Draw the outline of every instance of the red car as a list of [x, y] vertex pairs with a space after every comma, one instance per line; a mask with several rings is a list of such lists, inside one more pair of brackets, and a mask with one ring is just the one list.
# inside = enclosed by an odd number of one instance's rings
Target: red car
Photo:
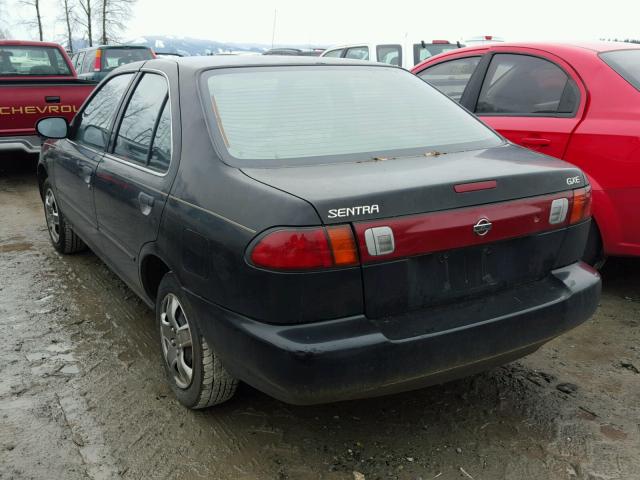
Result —
[[640, 45], [617, 43], [571, 44], [549, 43], [501, 43], [460, 49], [433, 57], [414, 67], [413, 72], [467, 108], [512, 142], [548, 155], [563, 159], [580, 167], [588, 176], [593, 189], [593, 214], [595, 219], [584, 259], [595, 265], [607, 255], [640, 256]]

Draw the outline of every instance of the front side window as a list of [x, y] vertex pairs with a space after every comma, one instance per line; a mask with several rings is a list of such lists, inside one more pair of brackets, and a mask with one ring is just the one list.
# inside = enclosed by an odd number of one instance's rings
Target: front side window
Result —
[[71, 76], [72, 73], [65, 59], [59, 50], [53, 47], [25, 46], [0, 45], [0, 77], [5, 76]]
[[482, 114], [540, 115], [571, 114], [578, 107], [579, 95], [574, 81], [559, 67], [550, 61], [540, 58], [527, 55], [511, 54], [497, 54], [492, 59], [485, 77], [476, 108], [476, 113]]
[[89, 102], [80, 115], [79, 119], [79, 123], [76, 127], [75, 141], [99, 149], [103, 149], [107, 146], [112, 124], [118, 107], [131, 80], [134, 74], [123, 74], [112, 78], [106, 82]]
[[[169, 108], [164, 118], [160, 115], [165, 107], [168, 97], [168, 87], [166, 79], [161, 75], [145, 73], [131, 97], [123, 114], [115, 144], [114, 153], [130, 161], [147, 166], [153, 149], [154, 151], [154, 166], [161, 166], [168, 162], [168, 155], [166, 151], [166, 140], [170, 140], [170, 136], [166, 137], [170, 131]], [[158, 135], [158, 129], [162, 138], [152, 147], [154, 137]], [[162, 125], [158, 120], [162, 120]]]
[[369, 60], [369, 51], [368, 47], [364, 46], [358, 47], [351, 47], [346, 50], [345, 58], [355, 59], [362, 60]]
[[218, 142], [223, 143], [232, 158], [252, 165], [273, 164], [308, 164], [371, 159], [380, 156], [423, 155], [430, 151], [449, 152], [499, 145], [502, 140], [466, 111], [409, 72], [397, 68], [357, 66], [326, 66], [238, 68], [206, 72], [203, 81], [207, 108], [213, 124], [218, 126]]
[[468, 83], [480, 60], [480, 57], [476, 56], [447, 61], [428, 68], [418, 73], [418, 76], [436, 88], [456, 101], [459, 102]]
[[344, 49], [338, 49], [336, 50], [331, 50], [322, 55], [325, 57], [331, 57], [338, 58], [342, 56], [343, 50]]
[[402, 49], [400, 45], [378, 45], [376, 49], [377, 57], [378, 61], [384, 63], [391, 65], [398, 66], [402, 66]]
[[640, 90], [640, 49], [630, 49], [628, 50], [622, 50], [605, 52], [600, 54], [601, 59], [628, 82], [638, 90]]

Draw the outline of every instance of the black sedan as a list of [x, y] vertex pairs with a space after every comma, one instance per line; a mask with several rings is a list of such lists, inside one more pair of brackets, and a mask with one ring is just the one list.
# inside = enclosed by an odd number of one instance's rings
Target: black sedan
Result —
[[261, 56], [157, 59], [120, 67], [99, 85], [69, 126], [62, 118], [41, 119], [37, 131], [46, 138], [37, 171], [51, 240], [58, 252], [73, 253], [89, 245], [156, 313], [160, 345], [170, 384], [183, 405], [199, 409], [231, 398], [240, 379], [285, 402], [307, 404], [379, 395], [446, 381], [519, 358], [590, 317], [599, 302], [600, 275], [580, 261], [590, 224], [590, 188], [583, 173], [574, 166], [511, 145], [437, 90], [402, 69], [380, 64], [342, 60]]

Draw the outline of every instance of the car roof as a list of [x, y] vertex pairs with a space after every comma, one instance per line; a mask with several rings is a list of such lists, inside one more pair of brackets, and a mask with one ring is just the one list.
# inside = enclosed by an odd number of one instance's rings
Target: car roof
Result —
[[376, 66], [380, 67], [399, 68], [382, 63], [350, 59], [344, 59], [321, 57], [287, 56], [269, 55], [242, 56], [229, 55], [227, 56], [199, 56], [172, 58], [164, 58], [145, 61], [145, 67], [153, 67], [154, 63], [159, 62], [174, 62], [178, 64], [181, 70], [187, 70], [196, 71], [219, 68], [285, 66], [302, 66], [325, 65], [356, 66], [369, 67]]
[[121, 45], [96, 45], [76, 50], [74, 53], [91, 50], [103, 49], [120, 49], [125, 48], [150, 49], [150, 47], [143, 45], [130, 45], [125, 44]]
[[19, 40], [0, 40], [0, 46], [27, 46], [46, 47], [50, 47], [61, 48], [60, 44], [52, 42], [29, 41]]

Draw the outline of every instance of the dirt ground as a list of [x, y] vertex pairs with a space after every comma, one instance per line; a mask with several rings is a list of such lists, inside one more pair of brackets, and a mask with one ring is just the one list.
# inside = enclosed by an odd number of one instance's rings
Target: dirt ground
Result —
[[543, 479], [640, 480], [640, 260], [610, 259], [603, 272], [604, 290], [600, 308], [593, 319], [518, 362], [467, 379], [401, 395], [312, 407], [289, 406], [243, 385], [232, 401], [213, 409], [193, 413], [178, 405], [164, 381], [152, 312], [91, 253], [60, 257], [49, 244], [32, 165], [0, 171], [0, 370], [0, 479], [317, 479]]

